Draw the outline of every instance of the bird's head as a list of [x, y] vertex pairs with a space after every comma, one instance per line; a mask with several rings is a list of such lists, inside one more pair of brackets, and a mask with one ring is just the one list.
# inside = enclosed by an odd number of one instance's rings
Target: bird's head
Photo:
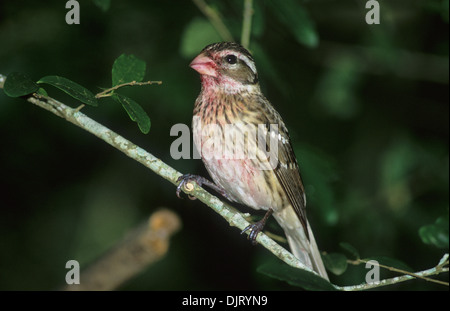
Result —
[[203, 88], [207, 88], [211, 87], [218, 88], [227, 93], [234, 93], [241, 92], [244, 88], [248, 91], [254, 88], [259, 88], [258, 81], [258, 75], [253, 58], [249, 51], [237, 43], [231, 42], [221, 42], [212, 44], [205, 47], [197, 57], [190, 63], [190, 67], [197, 71], [201, 76]]

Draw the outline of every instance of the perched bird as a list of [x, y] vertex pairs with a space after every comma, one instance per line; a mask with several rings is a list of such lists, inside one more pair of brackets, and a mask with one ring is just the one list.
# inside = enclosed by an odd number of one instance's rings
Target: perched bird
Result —
[[192, 124], [194, 142], [214, 183], [202, 177], [189, 174], [184, 175], [179, 178], [180, 183], [177, 190], [178, 197], [183, 184], [194, 179], [198, 184], [210, 186], [230, 200], [257, 209], [268, 210], [262, 220], [251, 225], [243, 231], [250, 231], [249, 238], [255, 243], [257, 235], [262, 229], [266, 221], [272, 214], [284, 231], [293, 254], [307, 266], [319, 273], [323, 278], [328, 279], [318, 248], [306, 216], [305, 206], [306, 202], [305, 192], [298, 165], [285, 124], [279, 114], [261, 92], [254, 60], [250, 52], [235, 42], [223, 42], [207, 45], [189, 65], [201, 75], [201, 91], [195, 102], [193, 123]]

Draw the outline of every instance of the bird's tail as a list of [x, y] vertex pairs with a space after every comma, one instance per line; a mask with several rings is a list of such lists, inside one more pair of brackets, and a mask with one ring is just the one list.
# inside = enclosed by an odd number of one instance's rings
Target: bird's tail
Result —
[[306, 236], [303, 228], [297, 216], [292, 208], [286, 206], [281, 213], [274, 213], [274, 217], [283, 229], [292, 253], [303, 263], [310, 268], [315, 271], [326, 280], [329, 280], [328, 276], [326, 271], [318, 248], [312, 231], [308, 221], [307, 226], [309, 237], [309, 241]]

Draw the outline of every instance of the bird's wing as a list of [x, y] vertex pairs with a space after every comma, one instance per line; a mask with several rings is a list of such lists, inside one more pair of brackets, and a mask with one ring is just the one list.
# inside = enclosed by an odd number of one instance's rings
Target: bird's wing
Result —
[[[266, 127], [268, 131], [266, 138], [267, 150], [270, 146], [270, 134], [278, 140], [277, 148], [278, 156], [276, 166], [274, 166], [274, 172], [288, 198], [300, 221], [307, 237], [309, 239], [306, 214], [306, 196], [297, 161], [286, 126], [277, 111], [273, 108], [269, 102], [265, 99], [268, 106], [271, 111], [265, 114], [266, 116]], [[271, 131], [270, 124], [278, 125], [278, 133], [272, 134]]]

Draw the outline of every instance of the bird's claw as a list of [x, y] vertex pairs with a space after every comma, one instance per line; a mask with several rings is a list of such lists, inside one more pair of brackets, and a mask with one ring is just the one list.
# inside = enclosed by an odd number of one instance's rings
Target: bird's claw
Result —
[[[192, 182], [196, 182], [201, 188], [204, 185], [209, 187], [219, 193], [229, 201], [233, 201], [233, 200], [227, 193], [223, 188], [217, 185], [205, 178], [204, 177], [192, 174], [184, 174], [177, 179], [177, 182], [180, 182], [177, 188], [176, 194], [179, 199], [180, 197], [180, 193], [183, 187], [189, 191], [193, 190], [193, 186], [186, 188], [186, 186], [190, 184], [192, 185]], [[192, 196], [188, 196], [191, 200], [195, 200], [196, 198]]]
[[257, 239], [258, 234], [262, 231], [263, 228], [265, 223], [262, 221], [261, 221], [256, 222], [256, 223], [248, 225], [245, 229], [241, 231], [241, 234], [243, 234], [247, 231], [249, 230], [251, 231], [248, 236], [247, 238], [250, 240], [251, 240], [252, 245], [256, 245], [257, 243], [256, 239]]
[[[176, 192], [177, 197], [181, 199], [182, 198], [180, 195], [182, 188], [183, 188], [189, 191], [193, 189], [193, 187], [192, 182], [196, 182], [200, 187], [203, 184], [200, 176], [195, 175], [191, 174], [184, 174], [177, 179], [178, 184]], [[197, 198], [188, 194], [189, 199], [191, 200], [195, 200]], [[192, 185], [190, 186], [187, 185]]]
[[248, 236], [247, 238], [252, 241], [253, 246], [257, 244], [256, 238], [257, 239], [258, 234], [262, 231], [268, 218], [272, 215], [274, 209], [270, 208], [269, 209], [261, 220], [249, 225], [241, 231], [241, 235], [242, 234], [249, 230], [251, 231]]

